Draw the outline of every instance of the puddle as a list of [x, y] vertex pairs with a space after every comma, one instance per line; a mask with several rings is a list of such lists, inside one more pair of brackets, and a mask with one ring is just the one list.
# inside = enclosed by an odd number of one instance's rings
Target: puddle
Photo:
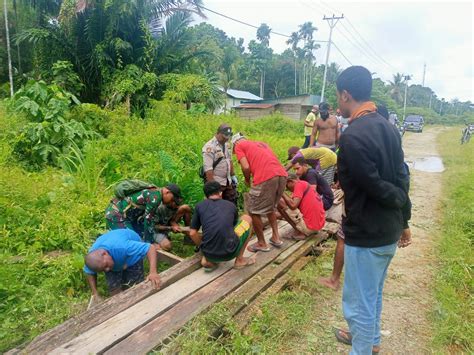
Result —
[[409, 168], [415, 169], [419, 171], [435, 173], [442, 172], [445, 170], [441, 157], [431, 156], [433, 157], [428, 157], [416, 158], [412, 160], [407, 160], [406, 163], [411, 167]]

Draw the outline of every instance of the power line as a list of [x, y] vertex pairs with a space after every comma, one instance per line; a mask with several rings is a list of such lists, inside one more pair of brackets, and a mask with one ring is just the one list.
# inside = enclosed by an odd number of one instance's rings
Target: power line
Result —
[[[225, 18], [238, 23], [257, 29], [260, 27], [234, 18], [229, 16], [210, 9], [203, 6], [200, 6], [200, 8], [201, 8], [217, 15]], [[277, 32], [271, 29], [271, 31], [273, 34], [288, 38], [291, 36]]]
[[[398, 72], [398, 69], [396, 68], [385, 60], [382, 56], [380, 56], [377, 52], [370, 44], [360, 33], [355, 27], [352, 23], [349, 18], [346, 17], [347, 22], [352, 28], [355, 32], [360, 38], [365, 45], [372, 53], [372, 55], [374, 55], [381, 61], [386, 65], [392, 69], [393, 69]], [[327, 8], [334, 10], [336, 10], [329, 5], [330, 4], [326, 4], [324, 1], [321, 1], [321, 4]], [[351, 31], [346, 28], [344, 24], [341, 25], [349, 32], [347, 33], [351, 33]]]
[[336, 49], [344, 58], [350, 65], [354, 65], [353, 64], [343, 53], [334, 42], [333, 40], [332, 44]]
[[381, 63], [367, 53], [367, 51], [360, 45], [358, 41], [355, 41], [349, 38], [346, 33], [345, 33], [339, 28], [337, 28], [338, 31], [347, 41], [349, 43], [360, 53], [363, 55], [374, 64], [376, 65], [380, 65]]

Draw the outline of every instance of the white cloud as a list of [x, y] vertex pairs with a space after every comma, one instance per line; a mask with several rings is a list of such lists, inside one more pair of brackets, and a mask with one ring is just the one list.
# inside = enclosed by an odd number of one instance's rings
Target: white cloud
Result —
[[[413, 74], [413, 83], [422, 83], [423, 63], [427, 62], [427, 68], [425, 85], [431, 87], [439, 97], [444, 97], [449, 100], [457, 97], [462, 100], [470, 100], [474, 102], [473, 91], [473, 6], [471, 2], [450, 2], [406, 1], [388, 2], [384, 1], [372, 2], [344, 2], [304, 0], [225, 0], [205, 0], [203, 6], [257, 26], [265, 22], [275, 31], [287, 34], [297, 30], [299, 25], [310, 20], [319, 29], [315, 34], [316, 40], [328, 40], [329, 30], [327, 22], [321, 19], [325, 15], [338, 15], [342, 12], [347, 17], [336, 25], [333, 35], [333, 39], [337, 46], [352, 63], [366, 66], [384, 80], [389, 80], [396, 71]], [[206, 12], [208, 17], [206, 21], [223, 30], [230, 36], [245, 38], [245, 45], [255, 37], [256, 30], [210, 13]], [[272, 34], [270, 44], [277, 53], [288, 48], [285, 38]], [[344, 68], [350, 65], [336, 49], [332, 47], [330, 60], [336, 62]], [[317, 63], [323, 63], [326, 53], [326, 45], [321, 42], [321, 47], [316, 53]], [[377, 55], [365, 45], [364, 40], [368, 42]], [[380, 57], [391, 65], [385, 64]]]

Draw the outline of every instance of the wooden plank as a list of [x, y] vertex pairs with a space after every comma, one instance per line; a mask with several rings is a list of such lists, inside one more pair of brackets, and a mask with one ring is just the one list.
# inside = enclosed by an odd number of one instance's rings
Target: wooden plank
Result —
[[[71, 340], [79, 334], [83, 333], [103, 322], [158, 291], [148, 284], [143, 282], [125, 291], [110, 298], [90, 309], [70, 319], [37, 337], [24, 349], [24, 353], [46, 353], [62, 344]], [[161, 290], [178, 280], [191, 273], [201, 267], [200, 263], [201, 255], [198, 254], [185, 260], [160, 273], [161, 281]]]
[[313, 257], [309, 256], [305, 256], [296, 261], [286, 273], [276, 280], [273, 284], [254, 299], [250, 302], [246, 304], [248, 305], [234, 317], [234, 321], [235, 321], [239, 330], [243, 330], [250, 322], [253, 316], [257, 313], [260, 308], [262, 303], [271, 296], [275, 295], [285, 288], [295, 272], [299, 271], [305, 267], [310, 261]]
[[158, 262], [165, 262], [169, 264], [170, 265], [175, 265], [183, 261], [184, 261], [184, 259], [169, 252], [162, 250], [158, 250], [157, 253], [157, 258]]
[[[280, 249], [272, 248], [270, 252], [259, 252], [257, 256], [257, 262], [253, 265], [239, 270], [233, 269], [181, 301], [168, 311], [162, 314], [143, 327], [109, 349], [105, 354], [126, 354], [130, 353], [139, 354], [144, 354], [156, 347], [162, 341], [175, 332], [193, 317], [209, 307], [213, 303], [218, 301], [241, 285], [241, 284], [255, 275], [262, 269], [270, 263], [287, 248], [291, 247], [294, 241], [289, 241]], [[282, 236], [293, 232], [292, 228], [289, 224], [279, 230]]]
[[279, 257], [275, 259], [274, 263], [276, 264], [280, 264], [292, 254], [302, 246], [305, 242], [306, 241], [302, 240], [297, 242], [296, 243], [279, 255]]
[[[94, 327], [66, 342], [57, 347], [52, 353], [95, 353], [103, 351], [129, 334], [142, 326], [170, 308], [185, 297], [199, 289], [226, 272], [233, 267], [233, 261], [222, 263], [218, 269], [211, 273], [205, 273], [204, 270], [199, 270], [175, 282], [173, 287], [161, 290], [129, 308], [124, 310]], [[271, 229], [264, 234], [268, 240], [271, 235]], [[289, 225], [285, 223], [278, 224], [288, 229]]]

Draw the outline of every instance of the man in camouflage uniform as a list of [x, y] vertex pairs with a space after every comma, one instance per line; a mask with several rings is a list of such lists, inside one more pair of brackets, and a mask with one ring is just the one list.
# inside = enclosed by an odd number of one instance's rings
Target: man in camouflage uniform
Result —
[[230, 126], [226, 124], [221, 124], [218, 129], [214, 137], [205, 144], [202, 149], [203, 159], [203, 166], [206, 181], [217, 181], [221, 185], [222, 197], [225, 200], [232, 202], [237, 205], [237, 179], [234, 173], [234, 169], [232, 161], [232, 152], [229, 141], [232, 135], [232, 130]]
[[[165, 187], [161, 188], [147, 188], [129, 195], [122, 199], [114, 197], [105, 211], [106, 225], [110, 230], [127, 228], [133, 230], [138, 233], [143, 240], [147, 242], [158, 244], [160, 248], [167, 250], [171, 249], [171, 243], [165, 233], [155, 233], [155, 224], [159, 219], [159, 211], [168, 207], [175, 213], [172, 217], [166, 221], [174, 232], [179, 232], [180, 228], [177, 222], [182, 218], [190, 220], [191, 208], [186, 205], [180, 205], [182, 200], [180, 188], [174, 184], [169, 184]], [[184, 215], [189, 214], [187, 218]]]

